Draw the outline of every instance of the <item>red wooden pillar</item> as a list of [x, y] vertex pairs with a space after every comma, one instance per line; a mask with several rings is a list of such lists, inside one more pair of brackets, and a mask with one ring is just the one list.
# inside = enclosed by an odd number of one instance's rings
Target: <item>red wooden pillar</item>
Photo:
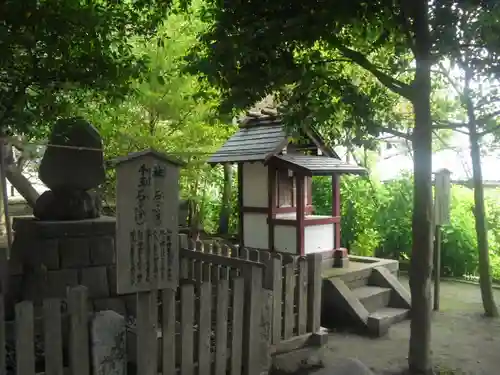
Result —
[[276, 200], [276, 187], [277, 171], [273, 166], [268, 166], [268, 220], [267, 218], [268, 226], [268, 247], [270, 251], [274, 251], [275, 248], [274, 243], [274, 237], [275, 229], [274, 222], [275, 208], [277, 207]]
[[296, 215], [297, 215], [296, 219], [297, 223], [296, 230], [297, 254], [302, 256], [305, 255], [304, 243], [305, 225], [305, 192], [304, 188], [305, 178], [303, 175], [295, 174], [296, 182]]
[[335, 249], [339, 249], [341, 244], [340, 239], [341, 239], [340, 234], [341, 225], [340, 222], [340, 218], [341, 214], [340, 209], [340, 175], [334, 174], [332, 177], [332, 217], [339, 217], [339, 222], [334, 224], [334, 227]]

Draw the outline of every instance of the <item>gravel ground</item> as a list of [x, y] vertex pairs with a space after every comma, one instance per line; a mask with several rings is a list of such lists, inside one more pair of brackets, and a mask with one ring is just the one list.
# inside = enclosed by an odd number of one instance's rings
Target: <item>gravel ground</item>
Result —
[[[441, 311], [434, 313], [432, 328], [432, 354], [434, 366], [444, 370], [453, 371], [447, 373], [478, 375], [495, 375], [500, 374], [500, 319], [488, 319], [483, 317], [479, 286], [457, 282], [443, 282], [441, 288]], [[385, 338], [372, 339], [350, 334], [334, 333], [330, 335], [327, 345], [323, 348], [320, 356], [326, 366], [346, 357], [358, 358], [378, 374], [393, 373], [398, 369], [404, 368], [407, 363], [407, 359], [409, 336], [409, 320], [392, 326], [389, 333]], [[500, 302], [500, 289], [495, 290], [496, 303]], [[407, 280], [401, 277], [402, 282], [408, 287]]]

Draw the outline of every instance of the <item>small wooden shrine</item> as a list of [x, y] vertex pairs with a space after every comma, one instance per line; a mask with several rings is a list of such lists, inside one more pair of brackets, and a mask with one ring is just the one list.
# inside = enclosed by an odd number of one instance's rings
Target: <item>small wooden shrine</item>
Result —
[[[245, 247], [290, 253], [296, 255], [303, 255], [319, 252], [330, 258], [338, 249], [345, 256], [345, 249], [340, 249], [341, 230], [340, 225], [340, 175], [345, 174], [365, 174], [366, 169], [343, 162], [335, 152], [325, 144], [318, 133], [309, 128], [304, 128], [292, 136], [288, 135], [276, 110], [262, 109], [258, 112], [250, 111], [240, 122], [240, 129], [207, 161], [211, 164], [238, 163], [238, 192], [240, 245]], [[332, 206], [330, 215], [315, 215], [312, 197], [312, 176], [331, 176], [332, 184]]]

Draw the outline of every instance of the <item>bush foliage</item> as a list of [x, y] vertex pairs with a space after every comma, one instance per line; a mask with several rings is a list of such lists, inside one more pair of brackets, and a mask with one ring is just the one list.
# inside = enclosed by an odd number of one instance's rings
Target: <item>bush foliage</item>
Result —
[[[410, 176], [404, 175], [397, 179], [382, 183], [359, 177], [343, 177], [341, 188], [342, 202], [342, 245], [357, 255], [370, 255], [407, 261], [411, 255], [412, 242], [411, 233], [413, 183]], [[478, 256], [473, 207], [473, 191], [465, 186], [453, 185], [451, 192], [451, 200], [450, 223], [442, 227], [442, 270], [442, 275], [459, 277], [477, 274]], [[500, 206], [499, 201], [500, 191], [493, 190], [489, 192], [486, 202], [488, 217], [490, 253], [493, 277], [500, 280]], [[318, 211], [330, 209], [331, 189], [329, 179], [315, 177], [313, 202]]]

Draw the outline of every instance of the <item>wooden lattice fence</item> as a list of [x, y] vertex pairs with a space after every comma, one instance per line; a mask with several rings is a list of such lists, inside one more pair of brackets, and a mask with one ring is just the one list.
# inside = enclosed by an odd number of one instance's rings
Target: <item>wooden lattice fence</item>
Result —
[[267, 304], [271, 319], [270, 337], [271, 351], [282, 342], [301, 336], [318, 332], [320, 328], [321, 286], [321, 255], [313, 254], [303, 257], [280, 253], [273, 253], [269, 251], [241, 248], [212, 240], [198, 241], [189, 241], [186, 235], [180, 235], [181, 252], [180, 256], [181, 278], [193, 280], [209, 280], [230, 279], [244, 274], [247, 267], [258, 265], [263, 266], [263, 288], [271, 293], [263, 296], [263, 305]]

